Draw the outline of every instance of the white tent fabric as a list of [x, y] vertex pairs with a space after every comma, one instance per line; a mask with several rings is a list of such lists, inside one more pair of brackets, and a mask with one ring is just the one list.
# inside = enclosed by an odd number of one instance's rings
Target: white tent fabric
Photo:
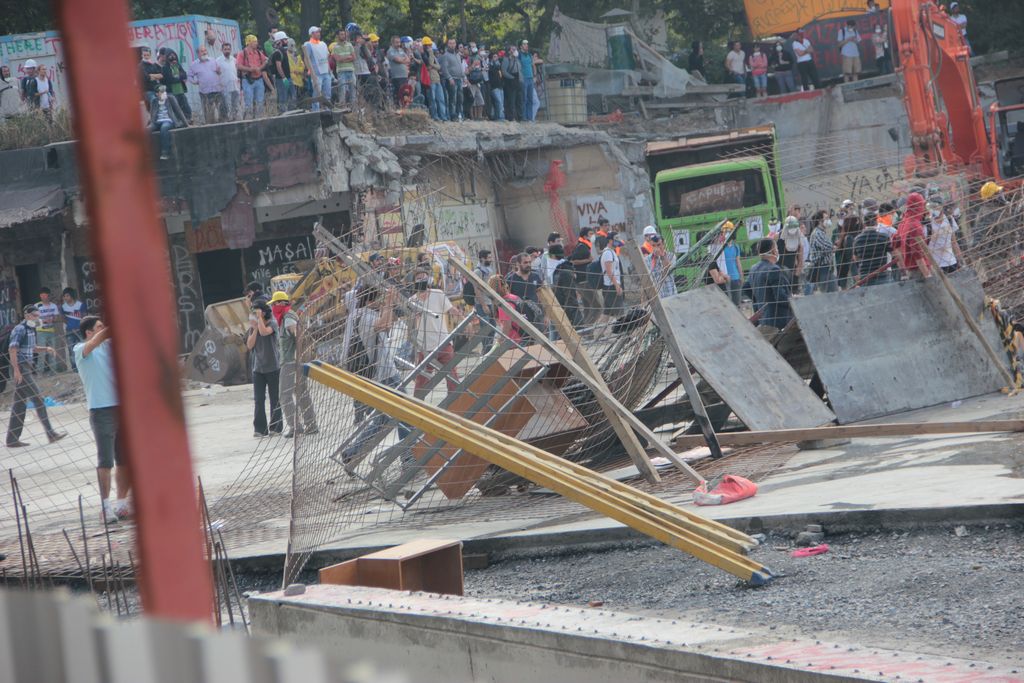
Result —
[[608, 25], [577, 20], [562, 13], [556, 8], [552, 17], [556, 27], [552, 32], [547, 59], [548, 63], [574, 64], [594, 69], [608, 69], [607, 29], [613, 26], [623, 28], [632, 40], [637, 66], [635, 77], [600, 79], [605, 82], [634, 83], [641, 79], [654, 84], [654, 96], [658, 98], [682, 97], [689, 85], [702, 85], [703, 81], [691, 75], [685, 70], [677, 67], [653, 48], [639, 38], [628, 24]]

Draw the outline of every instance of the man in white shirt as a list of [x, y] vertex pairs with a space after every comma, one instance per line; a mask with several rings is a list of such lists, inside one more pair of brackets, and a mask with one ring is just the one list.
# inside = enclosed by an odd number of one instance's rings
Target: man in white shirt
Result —
[[[51, 290], [47, 287], [41, 287], [39, 294], [39, 302], [35, 304], [40, 316], [39, 326], [35, 329], [39, 346], [57, 348], [58, 327], [60, 320], [60, 310], [57, 304], [51, 300]], [[56, 355], [46, 354], [40, 354], [36, 367], [37, 372], [42, 375], [48, 372], [56, 373], [60, 372], [60, 366]]]
[[[127, 463], [123, 460], [119, 437], [118, 410], [119, 403], [113, 366], [113, 353], [108, 329], [96, 316], [85, 316], [80, 325], [85, 341], [77, 344], [73, 350], [79, 375], [82, 381], [89, 410], [89, 419], [97, 446], [98, 459], [97, 473], [102, 505], [101, 518], [108, 524], [131, 515], [131, 508], [127, 498], [130, 488], [130, 478]], [[112, 505], [109, 499], [112, 472], [116, 485], [116, 500]]]
[[728, 74], [735, 82], [741, 85], [745, 85], [746, 81], [746, 55], [739, 40], [732, 43], [730, 52], [727, 53], [725, 60], [725, 67]]
[[221, 55], [216, 60], [219, 71], [221, 98], [219, 106], [219, 121], [225, 121], [235, 120], [238, 115], [240, 99], [240, 87], [236, 59], [232, 54], [232, 45], [228, 42], [224, 42], [221, 47]]
[[945, 214], [943, 205], [938, 201], [929, 200], [926, 205], [929, 215], [931, 226], [929, 233], [929, 249], [939, 267], [948, 274], [958, 270], [962, 256], [956, 236], [958, 228], [954, 220]]
[[563, 245], [563, 239], [560, 233], [552, 232], [547, 236], [547, 243], [540, 259], [535, 267], [545, 284], [552, 285], [553, 281], [551, 276], [558, 264], [557, 260], [553, 262], [549, 259], [550, 248], [556, 244]]
[[844, 27], [839, 31], [837, 40], [839, 45], [842, 58], [842, 69], [844, 82], [857, 81], [862, 69], [859, 45], [860, 36], [856, 26], [856, 21], [851, 19], [847, 21]]
[[973, 50], [967, 38], [967, 18], [960, 10], [959, 2], [954, 1], [949, 4], [950, 19], [957, 24], [960, 29], [961, 34], [970, 52], [970, 55], [973, 56]]
[[794, 33], [791, 46], [796, 57], [801, 83], [800, 91], [819, 89], [821, 87], [813, 55], [814, 51], [811, 42], [807, 39], [803, 29], [799, 29]]
[[[418, 268], [413, 279], [414, 293], [409, 302], [410, 311], [413, 319], [412, 341], [417, 354], [416, 363], [421, 363], [427, 355], [435, 349], [441, 348], [434, 357], [432, 365], [436, 368], [442, 367], [454, 358], [454, 348], [451, 341], [445, 342], [450, 333], [447, 324], [447, 316], [461, 317], [460, 311], [452, 305], [443, 291], [430, 287], [430, 271]], [[415, 377], [415, 396], [422, 399], [427, 393], [425, 386], [434, 370], [429, 370]], [[457, 386], [458, 375], [454, 367], [446, 377], [447, 391], [453, 391]]]
[[[314, 98], [322, 98], [329, 102], [331, 97], [331, 75], [329, 67], [329, 55], [328, 46], [321, 39], [321, 31], [319, 27], [313, 26], [309, 28], [309, 40], [303, 44], [303, 58], [312, 78]], [[320, 102], [315, 100], [310, 110], [315, 111], [320, 111]]]
[[624, 302], [621, 260], [617, 251], [624, 245], [615, 232], [608, 234], [608, 242], [601, 255], [602, 277], [602, 289], [604, 305], [603, 316], [601, 322], [605, 323], [618, 317], [622, 312]]
[[[396, 363], [401, 354], [401, 347], [408, 334], [403, 320], [396, 315], [395, 307], [398, 294], [397, 289], [369, 285], [359, 289], [357, 296], [357, 320], [354, 333], [358, 335], [372, 365], [372, 380], [398, 390], [401, 382], [401, 373]], [[371, 442], [379, 443], [383, 436], [382, 429], [390, 423], [390, 418], [380, 411], [366, 412], [361, 418], [357, 409], [358, 432], [341, 454], [347, 470], [351, 472], [358, 462], [353, 462]], [[398, 423], [398, 439], [403, 440], [411, 431], [407, 425]]]

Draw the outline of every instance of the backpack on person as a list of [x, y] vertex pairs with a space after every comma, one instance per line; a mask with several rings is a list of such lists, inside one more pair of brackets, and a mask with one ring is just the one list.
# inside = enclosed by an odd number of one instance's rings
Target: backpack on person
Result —
[[372, 379], [374, 367], [373, 359], [371, 358], [358, 330], [358, 319], [353, 327], [346, 358], [346, 370], [354, 374], [370, 379]]
[[586, 266], [586, 284], [588, 288], [597, 290], [601, 288], [603, 280], [603, 269], [601, 259], [595, 259]]
[[516, 311], [521, 315], [529, 322], [533, 325], [537, 325], [543, 321], [544, 315], [542, 308], [535, 302], [517, 296], [518, 301], [515, 303]]
[[569, 261], [564, 261], [554, 269], [552, 287], [556, 297], [571, 324], [575, 325], [578, 323], [579, 311], [576, 286], [575, 271]]
[[[512, 304], [516, 311], [527, 320], [530, 324], [535, 325], [539, 324], [543, 319], [543, 312], [536, 303], [509, 293], [503, 298], [508, 302]], [[531, 343], [532, 338], [528, 331], [521, 328], [514, 318], [511, 322], [512, 329], [520, 338], [520, 344], [525, 345]]]
[[473, 282], [467, 278], [463, 278], [463, 286], [462, 295], [464, 303], [469, 306], [474, 307], [476, 303], [476, 299], [475, 286]]

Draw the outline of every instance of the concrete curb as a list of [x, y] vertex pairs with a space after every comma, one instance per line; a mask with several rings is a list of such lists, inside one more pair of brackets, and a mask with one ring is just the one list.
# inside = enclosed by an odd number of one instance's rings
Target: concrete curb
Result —
[[[748, 534], [802, 530], [807, 524], [819, 524], [829, 533], [848, 533], [853, 531], [922, 529], [958, 525], [997, 524], [1024, 520], [1024, 503], [1002, 503], [998, 504], [926, 508], [868, 510], [864, 509], [727, 518], [716, 520]], [[485, 554], [497, 559], [549, 554], [552, 550], [571, 551], [606, 549], [628, 543], [656, 544], [654, 540], [628, 527], [614, 527], [495, 536], [463, 540], [464, 554]], [[390, 546], [378, 545], [343, 549], [314, 551], [306, 568], [315, 569], [377, 551]], [[274, 572], [282, 570], [285, 557], [284, 552], [231, 559], [235, 572]], [[440, 535], [431, 531], [424, 534]]]
[[761, 683], [804, 683], [871, 680], [892, 681], [1006, 682], [1022, 680], [1017, 671], [981, 661], [808, 638], [791, 638], [766, 631], [594, 608], [339, 585], [303, 586], [288, 597], [279, 591], [249, 598], [253, 634], [288, 637], [324, 650], [337, 666], [358, 658], [415, 673], [414, 679], [423, 683], [552, 681], [579, 683], [747, 681]]

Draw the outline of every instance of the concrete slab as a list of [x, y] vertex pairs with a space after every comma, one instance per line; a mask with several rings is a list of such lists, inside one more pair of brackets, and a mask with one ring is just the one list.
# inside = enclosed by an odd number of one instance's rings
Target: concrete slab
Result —
[[718, 287], [709, 286], [688, 291], [663, 300], [663, 304], [672, 326], [670, 332], [676, 339], [687, 359], [750, 430], [814, 427], [833, 422], [834, 416], [794, 370], [764, 338], [756, 328], [749, 324], [740, 311]]
[[[844, 424], [998, 391], [1005, 382], [936, 277], [925, 280], [893, 283], [815, 296], [794, 298], [792, 307], [811, 356], [839, 422]], [[993, 348], [1001, 354], [1002, 344], [996, 326], [984, 309], [984, 293], [975, 273], [963, 268], [950, 278]]]
[[630, 681], [701, 681], [716, 680], [777, 682], [877, 680], [981, 681], [986, 683], [1024, 681], [1024, 677], [1011, 669], [982, 662], [816, 640], [790, 639], [771, 632], [675, 620], [608, 610], [345, 586], [307, 586], [302, 595], [286, 596], [281, 592], [258, 595], [248, 600], [254, 634], [293, 637], [322, 650], [338, 665], [360, 658], [376, 666], [410, 674], [423, 683], [485, 680], [498, 683], [528, 680], [591, 683]]

